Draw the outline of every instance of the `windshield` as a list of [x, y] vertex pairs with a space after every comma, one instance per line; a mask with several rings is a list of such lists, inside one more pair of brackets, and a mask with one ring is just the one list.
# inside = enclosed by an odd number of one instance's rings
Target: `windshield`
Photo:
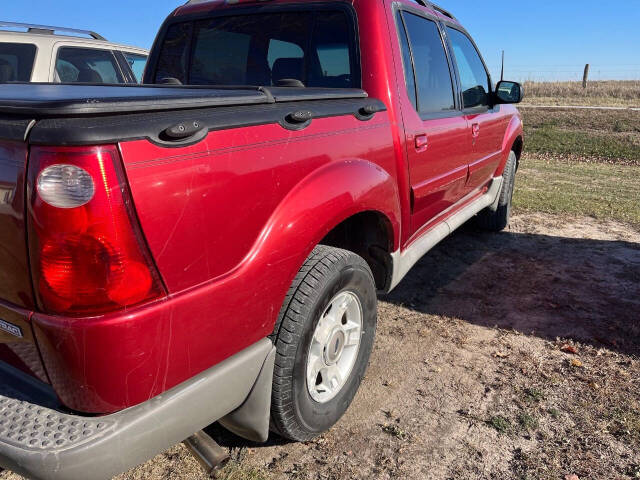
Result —
[[0, 83], [13, 82], [29, 82], [31, 78], [36, 52], [36, 47], [32, 44], [10, 43], [0, 43]]
[[355, 43], [355, 29], [345, 10], [314, 11], [266, 13], [220, 17], [174, 24], [168, 27], [161, 50], [154, 82], [161, 83], [169, 78], [176, 79], [184, 84], [199, 85], [276, 85], [293, 82], [299, 86], [337, 88], [356, 88], [360, 86], [360, 82]]

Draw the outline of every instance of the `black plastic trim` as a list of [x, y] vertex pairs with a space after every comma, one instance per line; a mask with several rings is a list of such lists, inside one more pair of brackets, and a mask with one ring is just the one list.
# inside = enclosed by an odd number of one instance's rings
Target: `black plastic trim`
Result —
[[4, 140], [20, 142], [24, 142], [28, 135], [30, 129], [36, 121], [32, 118], [25, 117], [25, 118], [2, 115], [0, 115], [0, 140]]
[[375, 114], [364, 117], [359, 113], [362, 108], [369, 107], [379, 112], [387, 110], [381, 100], [362, 98], [283, 102], [268, 104], [209, 108], [205, 109], [159, 112], [136, 113], [90, 117], [48, 118], [39, 121], [32, 130], [29, 138], [30, 144], [47, 145], [84, 145], [114, 143], [139, 139], [146, 139], [164, 147], [180, 147], [195, 144], [202, 140], [206, 135], [199, 135], [194, 138], [186, 138], [181, 141], [169, 140], [161, 133], [179, 123], [197, 121], [202, 127], [201, 132], [206, 132], [269, 124], [279, 124], [286, 128], [296, 129], [294, 124], [284, 120], [296, 111], [312, 111], [312, 118], [296, 126], [304, 128], [315, 119], [347, 115], [352, 115], [362, 121], [370, 120]]
[[51, 117], [157, 111], [168, 110], [173, 111], [200, 108], [263, 104], [275, 102], [293, 102], [297, 101], [354, 98], [367, 98], [367, 93], [359, 89], [309, 88], [265, 87], [204, 87], [156, 85], [152, 86], [132, 85], [111, 85], [101, 86], [81, 84], [24, 83], [0, 84], [0, 111], [39, 118]]

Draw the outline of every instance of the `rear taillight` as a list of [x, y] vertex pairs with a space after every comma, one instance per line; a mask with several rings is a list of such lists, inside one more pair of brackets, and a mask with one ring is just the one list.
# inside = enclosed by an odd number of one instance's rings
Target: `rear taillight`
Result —
[[165, 292], [137, 225], [121, 166], [119, 154], [115, 146], [95, 147], [33, 147], [30, 154], [28, 180], [28, 226], [31, 267], [36, 293], [43, 310], [48, 313], [74, 315], [92, 315], [120, 309], [161, 297]]

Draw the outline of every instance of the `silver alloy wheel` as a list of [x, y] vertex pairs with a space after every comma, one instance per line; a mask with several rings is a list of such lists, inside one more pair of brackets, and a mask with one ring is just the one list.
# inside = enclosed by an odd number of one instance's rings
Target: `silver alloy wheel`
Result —
[[335, 397], [344, 385], [349, 377], [357, 359], [362, 333], [363, 313], [360, 301], [356, 294], [349, 291], [343, 291], [334, 297], [324, 311], [315, 329], [308, 354], [306, 373], [308, 391], [313, 400], [319, 403], [326, 403]]

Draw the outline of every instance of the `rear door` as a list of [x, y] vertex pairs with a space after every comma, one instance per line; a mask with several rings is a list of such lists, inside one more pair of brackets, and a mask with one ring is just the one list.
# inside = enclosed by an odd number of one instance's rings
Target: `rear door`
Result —
[[395, 13], [400, 40], [408, 97], [401, 96], [411, 190], [412, 209], [411, 218], [411, 234], [415, 233], [432, 219], [463, 197], [468, 170], [468, 152], [469, 134], [467, 122], [459, 107], [452, 67], [437, 20], [426, 11], [402, 8]]
[[462, 93], [463, 112], [467, 121], [471, 128], [471, 146], [472, 154], [469, 164], [469, 178], [467, 184], [467, 192], [483, 185], [491, 179], [501, 160], [501, 146], [504, 133], [506, 127], [504, 115], [500, 115], [500, 106], [491, 107], [491, 80], [485, 65], [475, 45], [468, 35], [461, 30], [447, 25], [446, 32], [456, 66]]

